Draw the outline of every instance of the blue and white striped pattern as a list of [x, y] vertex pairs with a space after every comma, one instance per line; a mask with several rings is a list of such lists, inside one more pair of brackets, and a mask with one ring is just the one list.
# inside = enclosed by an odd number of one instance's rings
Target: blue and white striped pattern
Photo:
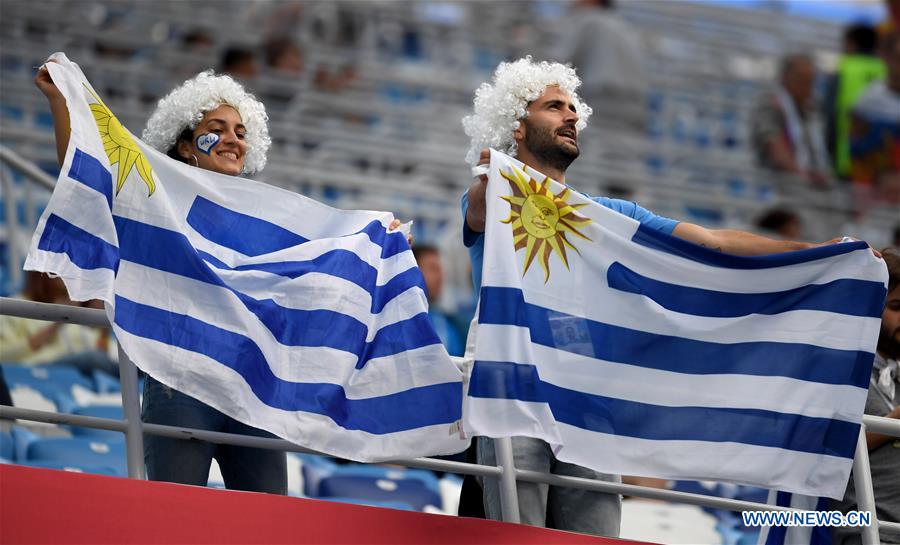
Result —
[[72, 118], [72, 139], [57, 187], [36, 232], [26, 268], [61, 275], [74, 299], [103, 299], [118, 339], [135, 363], [154, 377], [246, 423], [267, 430], [303, 446], [342, 457], [365, 461], [459, 452], [466, 444], [448, 431], [461, 419], [462, 379], [429, 322], [423, 280], [403, 234], [386, 230], [392, 218], [388, 213], [337, 210], [290, 192], [249, 180], [225, 176], [180, 164], [139, 143], [155, 172], [157, 190], [151, 197], [134, 171], [119, 194], [113, 196], [112, 171], [85, 101], [91, 101], [79, 69], [66, 60], [50, 67], [52, 76], [66, 96]]
[[606, 472], [667, 478], [731, 481], [820, 496], [840, 497], [847, 482], [863, 410], [886, 289], [885, 265], [861, 242], [756, 258], [726, 255], [654, 230], [572, 192], [567, 201], [588, 204], [577, 212], [594, 222], [582, 230], [591, 240], [568, 236], [579, 252], [568, 250], [569, 269], [553, 254], [548, 283], [536, 264], [523, 276], [524, 252], [515, 253], [511, 227], [499, 221], [509, 216], [509, 185], [498, 170], [523, 167], [503, 154], [492, 153], [489, 187], [485, 258], [464, 429], [474, 435], [539, 437], [554, 445], [558, 458]]

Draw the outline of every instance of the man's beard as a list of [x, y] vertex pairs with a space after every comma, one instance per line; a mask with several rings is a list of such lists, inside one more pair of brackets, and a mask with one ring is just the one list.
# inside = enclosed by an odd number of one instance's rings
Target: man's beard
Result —
[[526, 130], [523, 145], [537, 158], [552, 167], [564, 172], [573, 161], [578, 157], [580, 152], [577, 145], [573, 147], [564, 145], [555, 140], [556, 134], [548, 129], [531, 125], [527, 119], [523, 120]]
[[888, 331], [882, 323], [877, 346], [877, 350], [883, 354], [889, 359], [900, 359], [900, 341], [898, 341], [897, 336], [898, 330]]

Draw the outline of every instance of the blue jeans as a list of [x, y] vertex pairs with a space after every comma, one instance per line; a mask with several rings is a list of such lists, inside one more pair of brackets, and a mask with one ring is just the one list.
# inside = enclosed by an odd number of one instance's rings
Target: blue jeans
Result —
[[[521, 523], [530, 525], [608, 537], [619, 537], [621, 510], [621, 495], [613, 494], [520, 481], [516, 483]], [[515, 468], [613, 482], [622, 482], [619, 476], [602, 474], [590, 469], [570, 463], [558, 461], [553, 454], [550, 445], [543, 440], [527, 437], [512, 437], [512, 446]], [[499, 479], [486, 476], [483, 480], [485, 512], [488, 519], [501, 520]], [[478, 464], [497, 465], [493, 439], [485, 437], [478, 437]]]
[[[144, 434], [144, 449], [148, 478], [152, 480], [206, 486], [212, 458], [218, 461], [227, 489], [272, 493], [285, 495], [287, 491], [286, 453], [280, 451], [227, 445], [219, 445], [203, 441], [180, 439]], [[142, 420], [146, 423], [158, 424], [271, 438], [276, 437], [265, 431], [245, 425], [189, 396], [171, 388], [148, 376], [145, 380], [142, 407]]]

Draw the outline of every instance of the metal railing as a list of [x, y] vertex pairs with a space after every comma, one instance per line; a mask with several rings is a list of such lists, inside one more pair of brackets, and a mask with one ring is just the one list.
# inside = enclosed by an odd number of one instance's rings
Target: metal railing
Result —
[[[502, 520], [509, 522], [520, 522], [516, 486], [517, 481], [537, 483], [652, 499], [664, 500], [706, 507], [738, 511], [754, 510], [777, 511], [797, 511], [791, 508], [654, 488], [557, 475], [514, 468], [511, 439], [496, 439], [498, 466], [491, 466], [427, 458], [404, 459], [385, 462], [404, 466], [500, 479]], [[174, 438], [200, 440], [215, 443], [314, 454], [323, 454], [280, 439], [264, 438], [163, 425], [143, 423], [140, 418], [140, 402], [136, 367], [120, 348], [119, 360], [124, 420], [119, 420], [4, 406], [0, 404], [0, 419], [16, 419], [117, 431], [125, 433], [128, 474], [129, 478], [144, 479], [143, 433]], [[865, 414], [858, 439], [853, 466], [854, 481], [858, 499], [858, 510], [872, 512], [872, 525], [861, 527], [862, 542], [867, 545], [879, 544], [878, 526], [900, 531], [900, 523], [877, 521], [873, 488], [865, 436], [866, 430], [900, 438], [900, 421]], [[0, 314], [40, 320], [53, 321], [99, 327], [111, 327], [103, 310], [0, 298]]]

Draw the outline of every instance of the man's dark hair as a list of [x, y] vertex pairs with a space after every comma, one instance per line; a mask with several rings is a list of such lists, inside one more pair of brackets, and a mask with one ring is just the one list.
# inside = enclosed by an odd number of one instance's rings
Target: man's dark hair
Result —
[[250, 61], [251, 62], [255, 61], [255, 52], [249, 49], [238, 47], [230, 47], [223, 53], [221, 64], [221, 72], [228, 72], [233, 67], [242, 63]]
[[870, 25], [863, 23], [855, 23], [846, 28], [843, 34], [844, 41], [852, 44], [855, 48], [855, 53], [862, 55], [875, 56], [878, 46], [878, 35], [875, 29]]
[[421, 256], [427, 254], [435, 254], [439, 255], [440, 253], [437, 247], [432, 245], [424, 244], [417, 244], [411, 248], [415, 259], [418, 261]]
[[784, 226], [794, 221], [799, 221], [800, 219], [796, 213], [786, 208], [774, 208], [763, 213], [756, 221], [756, 226], [763, 230], [776, 232]]
[[893, 247], [888, 247], [881, 250], [882, 256], [887, 266], [889, 275], [888, 284], [888, 292], [890, 292], [900, 284], [900, 249]]

